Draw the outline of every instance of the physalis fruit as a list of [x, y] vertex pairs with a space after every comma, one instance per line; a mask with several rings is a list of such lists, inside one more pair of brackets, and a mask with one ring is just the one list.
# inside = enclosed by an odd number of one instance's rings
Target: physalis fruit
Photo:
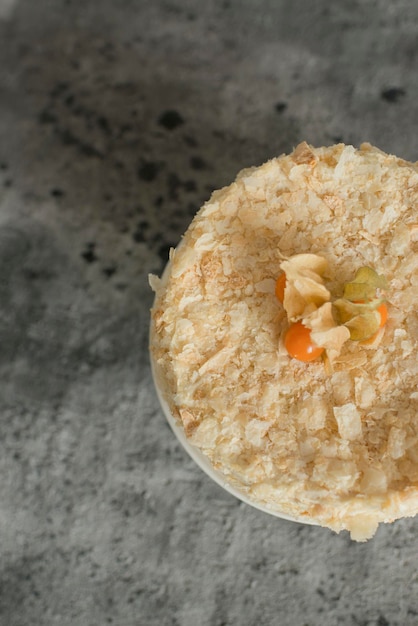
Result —
[[321, 257], [311, 254], [300, 254], [292, 257], [281, 264], [282, 272], [277, 279], [275, 289], [276, 297], [284, 305], [290, 325], [284, 337], [284, 345], [290, 356], [305, 362], [315, 360], [325, 352], [327, 357], [331, 360], [339, 355], [343, 344], [348, 338], [363, 345], [372, 345], [387, 322], [388, 313], [385, 298], [387, 283], [384, 277], [376, 273], [372, 268], [365, 266], [360, 268], [352, 281], [345, 284], [342, 297], [332, 302], [331, 294], [324, 285], [324, 276], [326, 269], [326, 261]]

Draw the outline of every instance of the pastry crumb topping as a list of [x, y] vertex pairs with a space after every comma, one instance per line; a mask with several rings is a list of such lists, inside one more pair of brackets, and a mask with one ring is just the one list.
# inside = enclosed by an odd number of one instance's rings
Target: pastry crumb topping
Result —
[[[157, 295], [152, 312], [151, 350], [160, 386], [174, 415], [192, 443], [202, 451], [224, 478], [254, 501], [274, 511], [321, 524], [337, 531], [348, 529], [355, 540], [365, 540], [374, 533], [378, 524], [418, 513], [418, 297], [418, 166], [384, 153], [366, 143], [358, 149], [345, 145], [317, 148], [302, 144], [290, 155], [284, 155], [255, 168], [242, 171], [233, 184], [215, 193], [197, 214], [175, 252], [161, 280], [151, 279]], [[303, 319], [315, 343], [325, 348], [325, 368], [321, 359], [306, 363], [290, 358], [283, 343], [287, 327]], [[286, 272], [283, 294], [283, 306], [277, 301], [277, 277]]]

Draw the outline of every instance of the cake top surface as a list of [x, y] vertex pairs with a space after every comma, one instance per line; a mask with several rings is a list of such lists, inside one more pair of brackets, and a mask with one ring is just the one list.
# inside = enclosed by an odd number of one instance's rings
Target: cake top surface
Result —
[[[163, 279], [151, 279], [157, 296], [152, 313], [152, 352], [160, 382], [172, 411], [182, 425], [188, 437], [228, 479], [256, 500], [282, 512], [312, 519], [337, 530], [348, 528], [354, 538], [362, 539], [373, 534], [378, 522], [418, 513], [418, 313], [418, 167], [363, 143], [359, 150], [342, 144], [315, 149], [304, 142], [291, 153], [271, 160], [259, 167], [243, 170], [232, 185], [216, 192], [197, 214], [172, 257]], [[305, 364], [291, 358], [283, 347], [283, 334], [289, 324], [285, 310], [275, 295], [275, 285], [284, 260], [296, 254], [313, 254], [326, 260], [325, 285], [330, 292], [338, 295], [360, 267], [368, 266], [386, 277], [389, 318], [378, 345], [364, 346], [354, 341], [345, 342], [329, 370], [321, 360]]]

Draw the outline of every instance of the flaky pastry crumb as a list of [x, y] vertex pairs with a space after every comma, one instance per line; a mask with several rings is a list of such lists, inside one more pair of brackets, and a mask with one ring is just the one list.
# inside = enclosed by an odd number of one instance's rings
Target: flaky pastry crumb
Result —
[[[260, 167], [242, 171], [232, 185], [216, 192], [197, 214], [170, 261], [164, 280], [151, 279], [156, 298], [152, 313], [151, 349], [161, 388], [173, 412], [192, 443], [198, 446], [224, 476], [251, 499], [273, 510], [318, 523], [338, 531], [348, 529], [355, 540], [365, 540], [374, 533], [379, 523], [418, 514], [418, 345], [418, 250], [417, 245], [418, 167], [363, 143], [359, 150], [342, 144], [315, 149], [304, 142], [290, 155], [273, 159]], [[273, 290], [284, 258], [296, 254], [316, 254], [327, 260], [327, 285], [336, 294], [359, 267], [367, 265], [386, 277], [389, 285], [389, 317], [385, 331], [369, 347], [337, 337], [342, 347], [329, 372], [320, 361], [306, 364], [291, 359], [280, 346], [288, 320]]]

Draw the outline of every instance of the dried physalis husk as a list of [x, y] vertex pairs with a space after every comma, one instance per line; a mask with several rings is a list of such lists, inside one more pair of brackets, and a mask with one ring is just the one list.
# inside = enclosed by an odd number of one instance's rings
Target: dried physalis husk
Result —
[[340, 353], [343, 345], [350, 337], [350, 331], [346, 326], [337, 324], [333, 315], [331, 302], [327, 302], [306, 318], [304, 320], [304, 325], [311, 329], [311, 338], [316, 345], [324, 348], [327, 352], [328, 357], [332, 362]]
[[375, 335], [379, 329], [380, 325], [380, 313], [376, 310], [371, 310], [354, 317], [345, 324], [345, 327], [349, 329], [350, 337], [351, 341], [363, 341], [368, 339]]
[[387, 283], [385, 277], [376, 273], [372, 268], [366, 266], [360, 268], [357, 272], [354, 280], [346, 284], [344, 288], [343, 298], [337, 300], [333, 303], [334, 313], [338, 323], [346, 326], [350, 332], [350, 339], [354, 341], [363, 341], [368, 339], [377, 333], [380, 327], [381, 318], [377, 309], [384, 301], [384, 294], [387, 287]]
[[286, 277], [286, 284], [284, 295], [283, 305], [290, 323], [301, 319], [313, 312], [324, 303], [330, 300], [330, 293], [323, 283], [323, 276], [327, 268], [327, 262], [324, 258], [314, 254], [298, 254], [282, 262], [280, 266]]
[[371, 267], [365, 266], [358, 270], [353, 281], [345, 284], [343, 298], [355, 303], [361, 302], [366, 303], [376, 300], [380, 294], [387, 290], [387, 282], [384, 276], [377, 274]]

